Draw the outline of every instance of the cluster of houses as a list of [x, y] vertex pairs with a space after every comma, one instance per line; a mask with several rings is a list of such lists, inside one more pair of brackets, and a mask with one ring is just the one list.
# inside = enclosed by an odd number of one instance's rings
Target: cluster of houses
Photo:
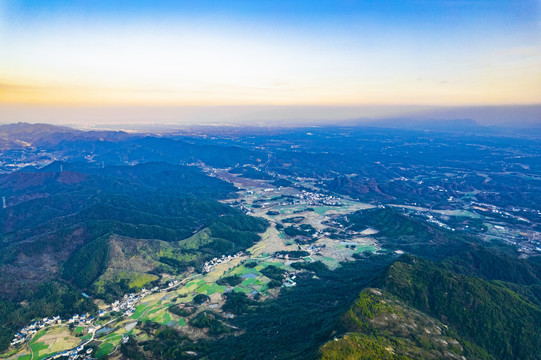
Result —
[[326, 247], [326, 244], [318, 245], [313, 244], [306, 249], [305, 250], [310, 252], [311, 254], [313, 253], [317, 253], [321, 251], [321, 249]]
[[88, 360], [92, 359], [91, 355], [93, 350], [91, 349], [93, 348], [88, 348], [85, 350], [83, 345], [81, 345], [71, 350], [65, 351], [61, 353], [56, 354], [51, 357], [50, 357], [45, 360], [52, 359], [56, 359], [64, 357], [65, 358], [66, 357], [70, 360]]
[[[23, 328], [18, 332], [14, 335], [14, 339], [11, 342], [11, 347], [25, 342], [31, 340], [34, 335], [40, 330], [46, 327], [56, 325], [61, 325], [65, 322], [58, 316], [54, 316], [49, 318], [44, 318], [29, 325]], [[87, 313], [85, 314], [77, 314], [72, 317], [64, 323], [85, 326], [91, 325], [96, 318]]]
[[[11, 347], [29, 341], [40, 330], [48, 326], [67, 324], [71, 324], [81, 326], [89, 326], [88, 331], [92, 333], [95, 329], [92, 325], [96, 318], [87, 313], [85, 314], [77, 314], [73, 316], [65, 322], [58, 315], [50, 318], [44, 318], [29, 325], [23, 328], [13, 336], [15, 337], [11, 342]], [[126, 294], [123, 298], [112, 303], [110, 310], [113, 311], [122, 311], [125, 316], [131, 316], [135, 311], [135, 306], [140, 299], [154, 292], [160, 291], [158, 287], [154, 287], [152, 290], [143, 289], [139, 294]], [[107, 312], [103, 310], [99, 310], [99, 317], [103, 316], [107, 314]], [[82, 359], [85, 357], [81, 357], [76, 352], [74, 359], [78, 358]], [[69, 355], [60, 355], [64, 357]]]
[[[119, 300], [117, 300], [110, 305], [110, 311], [119, 312], [123, 312], [123, 316], [131, 316], [135, 312], [135, 308], [138, 302], [143, 298], [153, 293], [161, 291], [168, 290], [179, 285], [182, 282], [179, 280], [173, 280], [167, 283], [167, 287], [161, 289], [157, 286], [150, 289], [143, 288], [140, 293], [134, 293], [126, 294]], [[102, 309], [98, 315], [102, 316], [106, 314]]]
[[437, 219], [432, 215], [427, 215], [428, 221], [434, 224], [447, 230], [454, 231], [455, 231], [455, 229]]
[[[527, 219], [523, 217], [517, 216], [506, 211], [502, 210], [496, 206], [491, 204], [471, 202], [470, 205], [472, 208], [477, 210], [487, 212], [491, 212], [499, 215], [505, 218], [505, 217], [520, 221], [527, 223], [531, 222]], [[518, 211], [521, 209], [515, 208], [513, 208], [513, 211]]]
[[68, 324], [83, 325], [90, 325], [95, 319], [95, 317], [91, 316], [89, 316], [91, 315], [87, 313], [85, 314], [77, 314], [70, 318], [67, 322]]
[[310, 192], [303, 189], [300, 194], [294, 195], [301, 200], [297, 204], [315, 205], [338, 206], [342, 205], [338, 197], [330, 195], [326, 195], [318, 193]]
[[242, 204], [240, 204], [236, 206], [237, 208], [245, 214], [251, 212], [251, 210], [244, 205]]
[[296, 286], [296, 282], [294, 281], [296, 278], [296, 277], [295, 273], [286, 273], [284, 282], [283, 282], [282, 286], [285, 287], [291, 287]]
[[[343, 205], [340, 200], [340, 198], [332, 195], [326, 195], [318, 193], [302, 190], [301, 193], [294, 195], [297, 199], [285, 200], [280, 202], [280, 205], [284, 206], [293, 205], [302, 205], [325, 206], [341, 206]], [[245, 213], [249, 213], [253, 211], [242, 204], [235, 204], [239, 209]], [[275, 206], [270, 202], [263, 202], [265, 203], [259, 204], [261, 208], [265, 208], [271, 206]], [[276, 188], [266, 188], [262, 190], [267, 193], [276, 191]], [[247, 191], [247, 194], [253, 194], [253, 191]]]
[[159, 287], [155, 287], [150, 290], [143, 288], [140, 293], [134, 293], [126, 294], [119, 300], [117, 300], [111, 304], [110, 310], [114, 312], [123, 312], [124, 316], [131, 316], [135, 312], [135, 308], [140, 299], [152, 293], [159, 291]]
[[170, 281], [167, 285], [168, 287], [165, 289], [170, 289], [175, 287], [179, 285], [180, 283], [180, 281], [178, 280], [174, 280]]
[[25, 342], [29, 340], [40, 330], [47, 326], [62, 324], [62, 321], [59, 316], [55, 316], [50, 318], [44, 318], [29, 325], [23, 328], [18, 332], [14, 335], [14, 339], [10, 342], [12, 346]]
[[216, 257], [211, 260], [204, 263], [203, 266], [203, 273], [205, 273], [210, 272], [213, 268], [215, 266], [219, 264], [226, 263], [234, 259], [240, 258], [244, 255], [243, 252], [238, 252], [237, 254], [233, 255], [222, 255], [220, 259]]
[[286, 254], [280, 253], [275, 253], [274, 256], [276, 259], [280, 259], [289, 260], [289, 256], [286, 252]]
[[[89, 314], [85, 314], [76, 314], [66, 321], [63, 321], [60, 316], [56, 316], [49, 318], [44, 318], [25, 327], [15, 334], [14, 338], [10, 344], [13, 346], [29, 341], [40, 330], [46, 327], [55, 325], [70, 324], [81, 326], [88, 326], [88, 333], [94, 333], [99, 327], [93, 327], [94, 317]], [[120, 300], [117, 300], [111, 304], [110, 311], [122, 311], [124, 316], [131, 316], [135, 311], [135, 307], [140, 300], [150, 294], [161, 291], [159, 287], [157, 286], [149, 290], [145, 289], [138, 293], [125, 294]], [[71, 360], [76, 360], [91, 359], [92, 348], [85, 350], [83, 344], [73, 349], [56, 354], [47, 359], [55, 359], [65, 357]], [[233, 256], [226, 257], [224, 256], [220, 259], [215, 259], [214, 264], [230, 261], [233, 258], [237, 258], [243, 254], [240, 253]], [[179, 280], [172, 280], [167, 285], [167, 289], [177, 286], [181, 283]], [[99, 317], [105, 316], [108, 312], [103, 310], [99, 310]]]

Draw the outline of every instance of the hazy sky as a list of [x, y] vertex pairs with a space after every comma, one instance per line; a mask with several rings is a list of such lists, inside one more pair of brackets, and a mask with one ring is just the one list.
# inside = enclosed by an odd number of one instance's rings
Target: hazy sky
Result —
[[71, 111], [79, 106], [148, 106], [153, 107], [204, 106], [324, 106], [348, 108], [365, 105], [468, 106], [469, 105], [541, 104], [541, 0], [323, 0], [151, 1], [129, 0], [32, 1], [0, 0], [0, 104], [0, 115], [7, 110], [70, 106]]

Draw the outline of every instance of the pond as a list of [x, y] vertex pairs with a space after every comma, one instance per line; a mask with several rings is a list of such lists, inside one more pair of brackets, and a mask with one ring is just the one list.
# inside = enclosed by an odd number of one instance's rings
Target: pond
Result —
[[348, 246], [355, 245], [355, 246], [359, 245], [359, 243], [350, 241], [342, 241], [338, 244], [341, 245], [350, 245]]
[[114, 328], [104, 327], [96, 331], [97, 336], [98, 335], [107, 333], [113, 330], [114, 330]]
[[248, 278], [252, 279], [257, 278], [257, 275], [253, 273], [247, 273], [249, 274], [242, 275], [243, 280], [244, 279], [248, 279]]

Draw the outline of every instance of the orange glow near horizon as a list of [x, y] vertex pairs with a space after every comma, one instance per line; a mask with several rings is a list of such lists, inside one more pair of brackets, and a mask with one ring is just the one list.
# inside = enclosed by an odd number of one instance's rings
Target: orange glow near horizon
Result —
[[440, 86], [426, 86], [415, 81], [379, 86], [375, 84], [329, 84], [318, 86], [299, 88], [277, 85], [262, 87], [225, 84], [216, 84], [190, 89], [154, 86], [126, 88], [119, 85], [115, 87], [110, 85], [50, 84], [39, 82], [10, 80], [0, 84], [0, 104], [38, 105], [106, 105], [177, 106], [278, 105], [344, 105], [429, 105], [440, 106], [537, 104], [541, 102], [541, 76], [530, 76], [513, 82], [499, 81], [506, 86], [495, 85], [499, 80], [492, 76], [486, 83], [478, 83], [468, 87], [448, 85]]

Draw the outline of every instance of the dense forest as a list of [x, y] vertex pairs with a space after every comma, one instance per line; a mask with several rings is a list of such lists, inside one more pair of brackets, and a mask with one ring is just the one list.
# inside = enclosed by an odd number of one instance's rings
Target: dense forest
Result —
[[[0, 175], [0, 188], [15, 204], [0, 214], [0, 298], [3, 304], [0, 319], [1, 348], [5, 348], [14, 331], [27, 324], [36, 316], [72, 314], [74, 309], [92, 310], [91, 302], [85, 301], [78, 305], [81, 289], [91, 295], [111, 301], [127, 292], [139, 289], [143, 278], [150, 283], [160, 272], [181, 273], [190, 269], [199, 270], [204, 262], [216, 256], [229, 255], [245, 250], [259, 240], [259, 234], [269, 226], [265, 220], [245, 215], [240, 211], [215, 200], [235, 195], [235, 188], [228, 183], [208, 176], [197, 169], [161, 163], [149, 163], [133, 166], [94, 167], [83, 163], [54, 163], [40, 170]], [[130, 273], [132, 278], [119, 277], [110, 267], [117, 269], [118, 253], [110, 251], [113, 244], [122, 246], [124, 256], [137, 253], [147, 254], [150, 262], [141, 268], [140, 272]], [[44, 283], [53, 283], [58, 291], [40, 296]], [[28, 301], [33, 310], [20, 306], [23, 300]], [[141, 277], [146, 272], [149, 276]]]
[[350, 308], [342, 317], [342, 321], [346, 334], [323, 345], [320, 349], [320, 358], [325, 360], [358, 359], [365, 359], [370, 360], [387, 359], [391, 360], [398, 359], [456, 359], [463, 356], [474, 359], [488, 359], [492, 358], [483, 350], [462, 340], [449, 328], [430, 316], [416, 311], [386, 292], [374, 288], [363, 290]]
[[[465, 353], [470, 352], [468, 358], [525, 359], [536, 359], [540, 357], [541, 339], [537, 330], [541, 322], [539, 302], [540, 277], [541, 265], [536, 259], [518, 259], [515, 249], [498, 244], [483, 244], [468, 235], [459, 234], [439, 228], [405, 215], [394, 209], [385, 208], [361, 211], [342, 219], [342, 223], [352, 229], [359, 230], [370, 227], [380, 230], [376, 236], [381, 243], [391, 249], [404, 249], [421, 257], [405, 255], [390, 266], [380, 285], [389, 296], [396, 299], [449, 327], [463, 344]], [[388, 330], [374, 332], [373, 326], [364, 321], [366, 328], [349, 328], [356, 335], [347, 337], [338, 344], [331, 344], [323, 350], [323, 357], [330, 359], [353, 352], [369, 358], [387, 358], [391, 359], [412, 358], [429, 358], [429, 355], [416, 355], [414, 349], [435, 349], [431, 344], [410, 344], [406, 346], [389, 335]], [[392, 345], [398, 352], [394, 355], [380, 350]], [[368, 306], [361, 306], [357, 303], [357, 307], [367, 310]]]
[[[328, 340], [330, 336], [343, 328], [340, 317], [363, 288], [374, 285], [383, 275], [390, 261], [389, 257], [376, 257], [363, 261], [345, 263], [335, 271], [321, 268], [317, 273], [307, 273], [301, 276], [296, 287], [290, 288], [281, 288], [279, 297], [261, 302], [255, 302], [237, 294], [226, 297], [226, 309], [238, 314], [234, 319], [230, 319], [226, 322], [242, 330], [234, 336], [223, 336], [216, 340], [200, 340], [195, 342], [181, 336], [170, 334], [166, 327], [157, 328], [153, 330], [156, 334], [163, 334], [143, 343], [131, 343], [125, 352], [136, 353], [148, 359], [165, 359], [164, 352], [176, 359], [188, 358], [187, 351], [194, 351], [203, 359], [259, 359], [264, 358], [287, 359], [312, 359], [317, 356], [319, 346]], [[280, 277], [282, 272], [272, 267], [267, 272], [273, 276]]]
[[[296, 288], [282, 289], [278, 298], [261, 303], [248, 302], [242, 297], [231, 299], [231, 308], [241, 315], [229, 322], [242, 329], [242, 335], [225, 337], [215, 341], [193, 343], [185, 340], [174, 348], [181, 355], [197, 346], [198, 353], [210, 359], [252, 358], [271, 357], [279, 359], [346, 359], [350, 358], [385, 359], [429, 359], [452, 358], [456, 355], [474, 359], [538, 359], [541, 338], [536, 330], [541, 323], [540, 310], [534, 295], [539, 284], [539, 263], [529, 259], [517, 259], [512, 249], [500, 246], [490, 247], [478, 243], [472, 238], [440, 229], [390, 209], [376, 209], [349, 215], [343, 223], [361, 230], [368, 226], [379, 229], [378, 239], [390, 246], [399, 242], [394, 237], [402, 238], [402, 248], [417, 239], [431, 243], [434, 247], [455, 245], [455, 252], [441, 254], [420, 246], [410, 248], [421, 256], [404, 255], [396, 260], [383, 255], [361, 256], [357, 262], [344, 263], [336, 271], [329, 271], [321, 262], [295, 267], [309, 271], [298, 277]], [[431, 335], [419, 330], [405, 332], [404, 323], [420, 330], [424, 327], [436, 329]], [[280, 275], [280, 271], [271, 267], [262, 270], [272, 277]], [[368, 287], [379, 287], [375, 294], [363, 289]], [[359, 293], [357, 300], [352, 296]], [[142, 344], [146, 349], [153, 347]]]
[[410, 256], [404, 256], [390, 267], [385, 280], [385, 288], [409, 305], [442, 321], [454, 329], [463, 338], [483, 348], [497, 359], [539, 359], [541, 345], [541, 335], [538, 327], [541, 322], [541, 309], [508, 288], [496, 282], [487, 281], [480, 278], [456, 274], [442, 269], [430, 261]]

